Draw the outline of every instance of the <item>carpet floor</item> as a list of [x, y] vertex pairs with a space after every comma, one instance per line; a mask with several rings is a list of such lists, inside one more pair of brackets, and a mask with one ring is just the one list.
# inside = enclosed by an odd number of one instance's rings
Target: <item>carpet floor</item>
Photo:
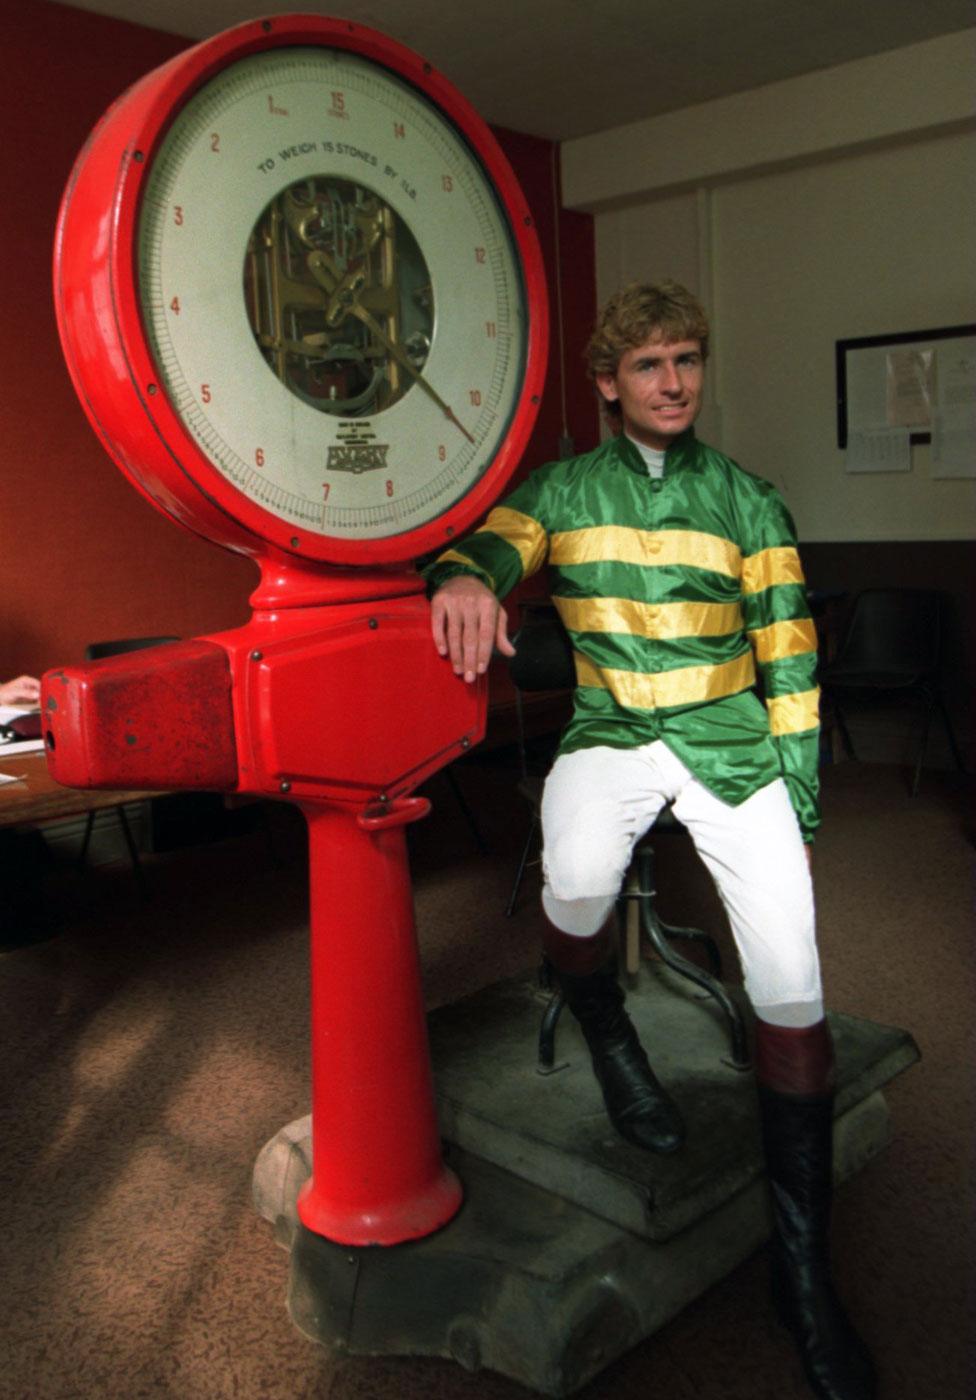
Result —
[[[469, 1373], [441, 1359], [339, 1358], [297, 1334], [284, 1308], [287, 1258], [250, 1204], [250, 1173], [260, 1146], [309, 1107], [306, 891], [302, 825], [290, 808], [273, 810], [273, 851], [260, 832], [146, 860], [151, 899], [142, 903], [127, 867], [52, 871], [45, 897], [52, 938], [0, 953], [0, 1396], [8, 1400], [521, 1400], [530, 1392], [493, 1372]], [[965, 788], [951, 774], [926, 774], [919, 797], [909, 800], [903, 775], [891, 768], [843, 763], [824, 771], [825, 822], [815, 855], [821, 945], [830, 1007], [911, 1030], [924, 1057], [887, 1090], [894, 1136], [887, 1150], [838, 1193], [835, 1226], [838, 1284], [881, 1366], [883, 1400], [960, 1400], [976, 1392], [973, 1344], [973, 1074], [972, 835]], [[457, 772], [490, 846], [481, 853], [443, 778], [429, 785], [435, 813], [410, 834], [426, 1000], [433, 1007], [534, 965], [539, 944], [538, 874], [530, 871], [514, 918], [503, 914], [525, 821], [506, 764], [475, 754]], [[803, 1400], [807, 1393], [790, 1345], [770, 1316], [764, 1250], [579, 1392], [580, 1400]], [[659, 858], [662, 912], [679, 923], [703, 923], [730, 949], [720, 910], [686, 842], [670, 840]]]

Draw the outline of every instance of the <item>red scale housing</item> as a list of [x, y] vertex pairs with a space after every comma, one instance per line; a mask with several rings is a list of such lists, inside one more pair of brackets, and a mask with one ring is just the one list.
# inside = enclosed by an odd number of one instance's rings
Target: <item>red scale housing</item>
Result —
[[[138, 489], [171, 518], [218, 544], [256, 557], [262, 574], [249, 623], [236, 630], [47, 673], [42, 704], [49, 767], [56, 780], [75, 787], [203, 789], [282, 797], [300, 804], [309, 824], [312, 991], [313, 1173], [298, 1203], [305, 1226], [344, 1244], [392, 1244], [427, 1234], [449, 1220], [461, 1202], [461, 1186], [440, 1157], [403, 827], [429, 810], [425, 800], [410, 795], [421, 781], [484, 737], [486, 682], [466, 686], [432, 647], [427, 599], [410, 560], [464, 533], [491, 506], [517, 465], [535, 420], [545, 369], [548, 333], [544, 275], [531, 217], [511, 170], [485, 124], [455, 90], [417, 56], [375, 32], [343, 21], [301, 15], [250, 22], [190, 49], [140, 81], [110, 109], [78, 159], [62, 203], [55, 253], [55, 296], [65, 357], [85, 411], [111, 456]], [[134, 250], [140, 195], [160, 140], [180, 106], [224, 66], [270, 46], [315, 45], [352, 50], [414, 83], [461, 132], [482, 161], [508, 218], [525, 283], [530, 330], [521, 396], [503, 447], [470, 492], [442, 515], [404, 534], [358, 543], [294, 529], [238, 493], [203, 456], [166, 397], [141, 324]]]

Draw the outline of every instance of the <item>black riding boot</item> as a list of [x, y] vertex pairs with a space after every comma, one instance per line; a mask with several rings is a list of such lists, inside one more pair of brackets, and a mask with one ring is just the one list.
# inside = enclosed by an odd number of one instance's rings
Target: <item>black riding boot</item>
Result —
[[830, 1275], [829, 1228], [832, 1187], [832, 1146], [833, 1098], [831, 1083], [832, 1058], [826, 1022], [800, 1030], [770, 1026], [760, 1021], [757, 1027], [757, 1066], [761, 1127], [773, 1208], [773, 1302], [781, 1319], [794, 1335], [811, 1388], [819, 1400], [872, 1400], [876, 1393], [876, 1376], [869, 1353], [850, 1322], [834, 1290]]
[[[556, 971], [565, 1000], [580, 1025], [591, 1054], [593, 1066], [612, 1125], [628, 1142], [656, 1153], [669, 1153], [678, 1149], [684, 1138], [684, 1128], [678, 1109], [654, 1075], [631, 1020], [624, 1009], [624, 992], [616, 977], [615, 960], [606, 958], [610, 943], [600, 935], [588, 940], [565, 935], [546, 938], [547, 953]], [[585, 965], [597, 955], [605, 960], [592, 971]]]

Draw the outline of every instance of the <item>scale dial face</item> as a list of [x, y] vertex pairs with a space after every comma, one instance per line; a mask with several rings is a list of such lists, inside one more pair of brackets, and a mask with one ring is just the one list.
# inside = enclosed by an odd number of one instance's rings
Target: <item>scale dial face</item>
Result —
[[[133, 312], [121, 335], [143, 409], [185, 478], [248, 533], [299, 555], [342, 563], [406, 559], [448, 540], [455, 527], [435, 528], [467, 501], [480, 515], [510, 475], [534, 421], [544, 367], [547, 314], [538, 246], [522, 196], [487, 128], [453, 89], [406, 49], [357, 26], [306, 16], [261, 24], [273, 38], [253, 40], [258, 21], [208, 43], [218, 49], [209, 63], [199, 60], [182, 94], [178, 68], [126, 150], [137, 164], [122, 181], [116, 203], [131, 202], [129, 258]], [[138, 480], [165, 510], [183, 490], [179, 472], [163, 491]], [[133, 454], [115, 447], [116, 460], [139, 479]], [[125, 249], [120, 249], [118, 282], [125, 282]]]

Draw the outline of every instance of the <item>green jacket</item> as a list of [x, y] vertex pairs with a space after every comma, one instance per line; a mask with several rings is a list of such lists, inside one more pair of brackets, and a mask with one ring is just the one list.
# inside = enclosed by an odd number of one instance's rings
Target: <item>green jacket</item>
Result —
[[[542, 466], [490, 513], [484, 526], [424, 570], [434, 590], [459, 572], [476, 575], [500, 597], [548, 563], [552, 598], [573, 643], [577, 676], [573, 716], [561, 740], [560, 753], [598, 745], [633, 748], [659, 738], [719, 797], [735, 806], [779, 775], [784, 776], [804, 839], [810, 840], [819, 823], [817, 641], [808, 607], [792, 519], [776, 489], [697, 440], [689, 430], [667, 450], [663, 478], [652, 480], [637, 449], [622, 434], [583, 456]], [[766, 706], [752, 689], [759, 669]]]

